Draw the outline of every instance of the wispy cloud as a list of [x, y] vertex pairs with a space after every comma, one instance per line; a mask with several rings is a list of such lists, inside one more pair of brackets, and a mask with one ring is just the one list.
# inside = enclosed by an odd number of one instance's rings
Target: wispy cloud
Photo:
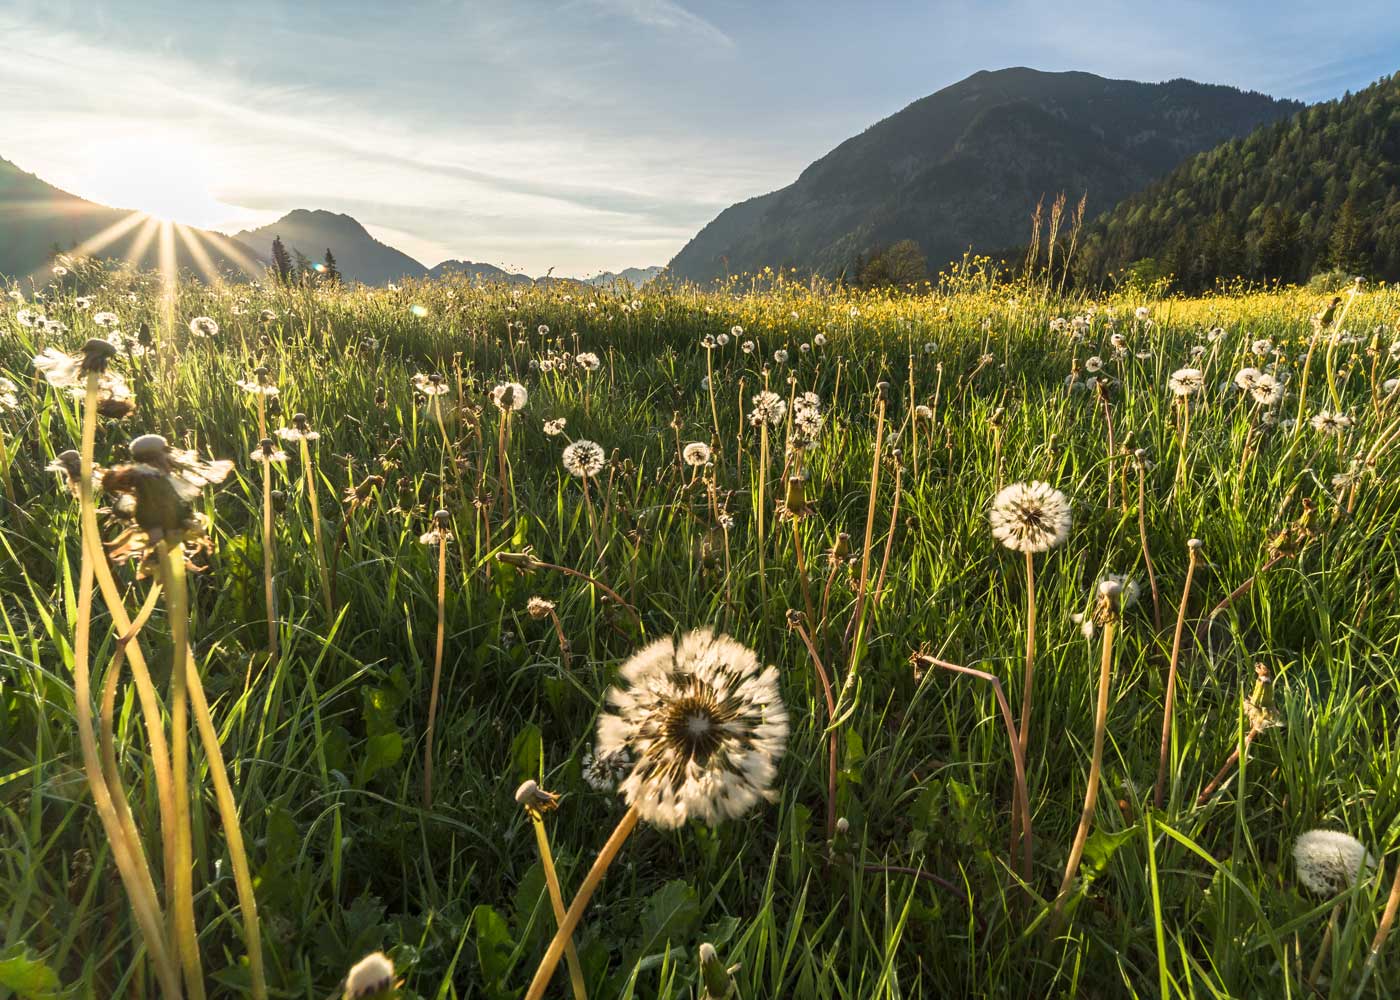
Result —
[[607, 12], [629, 18], [639, 24], [669, 32], [676, 32], [726, 49], [735, 48], [735, 40], [710, 21], [690, 11], [674, 0], [588, 0], [588, 3]]

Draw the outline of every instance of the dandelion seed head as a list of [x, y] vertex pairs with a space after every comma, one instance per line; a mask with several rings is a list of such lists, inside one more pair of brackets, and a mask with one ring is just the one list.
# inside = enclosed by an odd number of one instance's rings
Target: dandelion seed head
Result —
[[585, 439], [580, 439], [565, 447], [562, 456], [563, 467], [572, 475], [579, 478], [596, 476], [602, 469], [605, 463], [605, 456], [603, 448], [595, 442]]
[[1043, 552], [1061, 544], [1067, 539], [1072, 523], [1071, 504], [1066, 496], [1045, 482], [1017, 483], [1000, 491], [992, 501], [990, 519], [993, 534], [1006, 548], [1023, 552]]
[[1172, 373], [1168, 381], [1168, 387], [1173, 394], [1181, 399], [1199, 393], [1204, 386], [1204, 376], [1201, 370], [1188, 367], [1179, 369]]
[[375, 952], [362, 959], [351, 968], [345, 979], [344, 1000], [367, 1000], [379, 994], [386, 993], [393, 987], [395, 971], [392, 962], [381, 952]]
[[526, 388], [518, 382], [507, 382], [496, 385], [491, 391], [491, 400], [501, 411], [521, 411], [526, 404], [528, 396]]
[[1321, 896], [1330, 897], [1344, 891], [1375, 868], [1375, 859], [1360, 841], [1344, 832], [1318, 829], [1305, 832], [1294, 842], [1293, 855], [1299, 880], [1310, 891]]
[[619, 788], [625, 799], [647, 821], [661, 828], [676, 828], [693, 818], [711, 825], [742, 815], [761, 801], [770, 798], [788, 733], [788, 716], [779, 691], [777, 669], [762, 666], [754, 652], [729, 637], [701, 628], [677, 640], [661, 639], [638, 652], [619, 669], [624, 686], [609, 690], [609, 708], [600, 719], [596, 755], [603, 756], [628, 751], [636, 761]]
[[686, 444], [682, 451], [682, 458], [687, 465], [694, 467], [700, 467], [709, 463], [712, 458], [712, 450], [708, 444], [697, 441]]

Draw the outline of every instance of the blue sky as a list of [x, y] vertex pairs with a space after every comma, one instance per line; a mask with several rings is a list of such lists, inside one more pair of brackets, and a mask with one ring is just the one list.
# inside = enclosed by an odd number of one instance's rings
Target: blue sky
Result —
[[821, 2], [710, 0], [474, 0], [180, 3], [163, 0], [0, 0], [0, 155], [79, 195], [227, 231], [270, 221], [294, 207], [325, 208], [354, 215], [378, 236], [430, 264], [450, 256], [576, 276], [667, 261], [695, 231], [728, 204], [781, 186], [835, 144], [910, 102], [979, 70], [1022, 65], [1152, 81], [1184, 76], [1310, 101], [1332, 98], [1400, 68], [1400, 23], [1391, 0], [1325, 4], [1239, 0], [1233, 3], [991, 2]]

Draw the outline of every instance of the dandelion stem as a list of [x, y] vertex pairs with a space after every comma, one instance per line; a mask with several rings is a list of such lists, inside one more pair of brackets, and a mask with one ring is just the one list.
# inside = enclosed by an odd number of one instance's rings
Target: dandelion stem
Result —
[[[1016, 844], [1019, 839], [1023, 854], [1021, 878], [1028, 881], [1033, 871], [1033, 835], [1024, 757], [1021, 751], [1009, 703], [1000, 680], [994, 674], [942, 660], [925, 653], [915, 653], [915, 660], [957, 673], [985, 680], [992, 686], [1007, 734], [1012, 756], [1015, 785], [1013, 809], [1013, 826], [1011, 856], [1016, 857]], [[1019, 810], [1019, 821], [1015, 818]]]
[[[266, 1000], [268, 994], [262, 954], [260, 922], [250, 867], [242, 834], [237, 808], [218, 737], [190, 644], [187, 639], [183, 647], [188, 695], [214, 787], [215, 797], [228, 846], [231, 867], [237, 892], [248, 957], [252, 996], [257, 1000]], [[182, 553], [176, 548], [170, 556], [167, 587], [167, 607], [173, 622], [176, 612], [182, 610], [188, 619], [187, 587]], [[176, 646], [176, 656], [180, 656], [182, 647]]]
[[[158, 552], [165, 590], [173, 653], [171, 681], [171, 703], [172, 763], [176, 817], [176, 852], [174, 898], [172, 906], [175, 933], [185, 974], [186, 985], [192, 997], [202, 998], [204, 994], [194, 911], [192, 870], [193, 862], [190, 794], [188, 773], [190, 760], [187, 674], [183, 668], [188, 626], [188, 601], [183, 586], [183, 552], [178, 544], [173, 551], [168, 541], [162, 539], [158, 544]], [[170, 564], [172, 559], [181, 560], [181, 575], [178, 586]]]
[[1054, 902], [1052, 925], [1058, 924], [1069, 896], [1093, 822], [1100, 781], [1109, 703], [1113, 647], [1117, 626], [1116, 613], [1104, 624], [1103, 645], [1092, 755], [1084, 806], [1059, 891]]
[[526, 1000], [541, 1000], [564, 952], [566, 943], [571, 939], [593, 894], [613, 861], [639, 821], [640, 814], [636, 806], [632, 806], [622, 818], [603, 847], [570, 905], [532, 980], [526, 995]]
[[1022, 703], [1019, 727], [1018, 743], [1023, 757], [1027, 755], [1033, 700], [1033, 689], [1035, 649], [1036, 612], [1035, 579], [1033, 553], [1027, 549], [1025, 553], [1025, 561], [1027, 585], [1027, 631]]
[[[164, 924], [150, 870], [140, 840], [129, 840], [112, 797], [111, 789], [103, 776], [93, 724], [89, 664], [94, 577], [93, 544], [82, 546], [73, 658], [75, 713], [84, 768], [99, 819], [112, 847], [113, 856], [165, 996], [173, 998], [181, 997], [179, 971], [167, 947]], [[87, 378], [80, 458], [79, 493], [83, 524], [95, 519], [92, 485], [100, 375], [93, 371]]]
[[1229, 775], [1241, 757], [1242, 751], [1247, 749], [1260, 732], [1257, 728], [1251, 727], [1245, 734], [1242, 745], [1238, 745], [1233, 749], [1220, 769], [1197, 798], [1196, 803], [1197, 807], [1205, 806], [1215, 794]]
[[1153, 606], [1154, 630], [1161, 631], [1161, 617], [1160, 598], [1154, 566], [1151, 556], [1146, 525], [1145, 482], [1146, 473], [1145, 462], [1138, 461], [1138, 519], [1139, 533]]
[[1154, 804], [1157, 809], [1163, 808], [1165, 785], [1174, 717], [1174, 701], [1186, 614], [1193, 577], [1199, 560], [1199, 545], [1188, 545], [1189, 559], [1186, 577], [1174, 631], [1173, 644], [1165, 692], [1163, 725], [1159, 757], [1159, 768], [1155, 785]]
[[838, 745], [838, 730], [835, 724], [836, 707], [828, 674], [811, 638], [803, 624], [794, 613], [789, 612], [789, 621], [804, 643], [822, 686], [827, 713], [828, 757], [828, 778], [825, 823], [825, 836], [828, 841], [834, 837], [836, 820], [836, 788]]
[[[562, 925], [567, 915], [547, 833], [540, 813], [536, 809], [526, 809], [532, 824], [550, 898], [557, 925]], [[571, 936], [565, 945], [565, 957], [574, 997], [578, 1000], [586, 1000], [587, 992], [575, 943]]]
[[314, 550], [325, 608], [328, 616], [334, 619], [334, 606], [325, 551], [316, 483], [316, 470], [312, 463], [308, 441], [303, 436], [300, 442], [300, 449], [313, 530]]
[[442, 529], [438, 545], [437, 625], [433, 676], [425, 738], [424, 761], [424, 787], [423, 800], [425, 809], [432, 809], [433, 742], [445, 641], [445, 611], [447, 544], [446, 532]]
[[1400, 910], [1400, 864], [1397, 864], [1396, 871], [1383, 913], [1364, 964], [1360, 981], [1353, 996], [1353, 1000], [1362, 996], [1364, 988], [1374, 970]]

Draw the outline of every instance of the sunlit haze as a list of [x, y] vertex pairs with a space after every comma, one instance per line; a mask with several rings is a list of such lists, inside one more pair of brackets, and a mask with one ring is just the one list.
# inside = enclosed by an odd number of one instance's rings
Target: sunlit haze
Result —
[[19, 0], [0, 10], [6, 57], [0, 68], [0, 156], [84, 198], [226, 233], [269, 222], [294, 208], [322, 208], [353, 215], [379, 237], [429, 264], [451, 257], [489, 262], [531, 273], [577, 274], [665, 263], [698, 229], [729, 204], [780, 187], [838, 142], [917, 99], [980, 69], [1020, 64], [1147, 80], [1183, 76], [1307, 100], [1335, 97], [1388, 71], [1400, 36], [1390, 3], [1373, 0], [1323, 7], [1303, 3], [1171, 4], [1148, 10], [1098, 0], [1055, 12], [1029, 0], [994, 3], [749, 4], [731, 0], [535, 0], [513, 3], [113, 3], [53, 3]]

